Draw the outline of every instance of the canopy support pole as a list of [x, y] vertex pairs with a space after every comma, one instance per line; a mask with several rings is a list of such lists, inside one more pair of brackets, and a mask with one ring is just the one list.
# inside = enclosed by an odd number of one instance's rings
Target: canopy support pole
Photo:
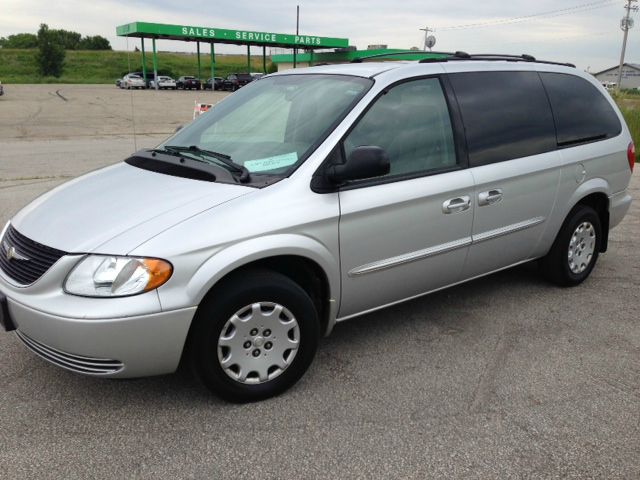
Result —
[[154, 81], [155, 89], [158, 90], [159, 88], [158, 76], [157, 65], [156, 41], [156, 39], [155, 38], [156, 37], [152, 38], [152, 56], [154, 75]]
[[146, 57], [144, 43], [144, 37], [141, 37], [141, 45], [142, 63], [142, 67], [143, 77], [145, 84], [145, 89], [146, 87], [147, 76], [146, 69]]
[[198, 41], [196, 42], [197, 46], [197, 58], [198, 70], [198, 74], [197, 76], [200, 81], [201, 79], [201, 66], [200, 47], [200, 42]]
[[210, 44], [210, 73], [212, 81], [212, 91], [215, 90], [215, 55], [214, 44], [212, 41]]
[[263, 52], [262, 56], [263, 64], [263, 73], [265, 74], [267, 73], [266, 64], [266, 46], [263, 46]]

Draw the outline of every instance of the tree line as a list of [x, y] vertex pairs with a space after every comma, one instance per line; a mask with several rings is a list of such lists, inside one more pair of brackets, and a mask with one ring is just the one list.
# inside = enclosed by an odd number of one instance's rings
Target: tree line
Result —
[[[112, 50], [109, 40], [99, 35], [93, 36], [83, 36], [79, 33], [62, 29], [47, 29], [50, 40], [66, 50]], [[34, 49], [39, 47], [39, 41], [38, 34], [26, 33], [19, 33], [5, 37], [0, 37], [0, 47], [11, 49]]]
[[37, 34], [21, 33], [0, 38], [0, 48], [38, 49], [36, 59], [41, 75], [58, 77], [62, 75], [66, 50], [112, 50], [109, 41], [101, 36], [83, 36], [79, 33], [62, 29], [49, 29], [48, 24], [41, 24]]

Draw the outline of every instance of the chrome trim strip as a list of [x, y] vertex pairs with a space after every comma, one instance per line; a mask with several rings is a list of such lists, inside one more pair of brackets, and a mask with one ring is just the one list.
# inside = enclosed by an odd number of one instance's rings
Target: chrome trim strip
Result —
[[78, 373], [99, 375], [100, 374], [112, 374], [121, 371], [124, 367], [123, 363], [116, 360], [85, 357], [70, 354], [45, 345], [30, 338], [26, 335], [18, 330], [16, 330], [17, 336], [30, 350], [49, 362], [66, 369]]
[[349, 277], [353, 277], [382, 270], [423, 259], [448, 252], [471, 245], [472, 241], [470, 236], [465, 238], [442, 244], [417, 251], [370, 263], [353, 269], [348, 272]]
[[469, 237], [438, 245], [417, 251], [408, 253], [382, 260], [377, 261], [354, 268], [348, 272], [348, 277], [355, 277], [366, 274], [371, 273], [409, 263], [452, 251], [461, 248], [516, 232], [539, 225], [545, 221], [545, 217], [536, 217], [534, 218], [488, 231]]
[[492, 239], [520, 231], [541, 224], [546, 219], [543, 217], [536, 217], [531, 219], [509, 225], [475, 235], [473, 235], [473, 244]]
[[395, 301], [363, 311], [342, 317], [336, 318], [336, 324], [354, 318], [402, 303], [416, 299], [430, 294], [436, 292], [450, 288], [454, 286], [466, 283], [476, 279], [484, 277], [500, 271], [505, 270], [530, 261], [535, 258], [532, 257], [498, 269], [456, 282], [425, 292], [421, 293], [399, 300]]

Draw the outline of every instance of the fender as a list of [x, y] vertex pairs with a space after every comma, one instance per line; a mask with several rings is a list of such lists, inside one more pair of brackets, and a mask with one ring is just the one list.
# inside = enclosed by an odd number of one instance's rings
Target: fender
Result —
[[340, 270], [338, 261], [326, 247], [316, 240], [306, 236], [295, 234], [277, 234], [264, 237], [254, 238], [227, 246], [210, 257], [196, 272], [187, 284], [185, 293], [190, 298], [195, 300], [198, 305], [204, 297], [224, 276], [241, 267], [258, 260], [281, 255], [298, 256], [311, 260], [318, 264], [326, 274], [329, 285], [329, 298], [332, 304], [330, 311], [329, 326], [333, 325], [340, 300]]

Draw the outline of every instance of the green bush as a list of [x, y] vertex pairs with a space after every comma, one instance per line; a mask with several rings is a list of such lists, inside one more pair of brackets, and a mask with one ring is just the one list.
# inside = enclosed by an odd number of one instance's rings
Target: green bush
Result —
[[[58, 78], [49, 76], [40, 77], [36, 60], [37, 50], [1, 48], [0, 53], [0, 80], [4, 83], [61, 83], [110, 84], [130, 71], [142, 71], [141, 52], [129, 52], [106, 50], [99, 51], [83, 50], [67, 50], [65, 60], [63, 74]], [[176, 78], [182, 75], [197, 75], [197, 58], [194, 54], [162, 53], [157, 54], [158, 72]], [[215, 76], [224, 77], [230, 73], [247, 71], [246, 55], [217, 55], [216, 60]], [[210, 78], [209, 52], [201, 54], [201, 73], [202, 79]], [[251, 72], [262, 72], [262, 56], [252, 57]], [[146, 63], [148, 73], [153, 71], [152, 55], [147, 51]]]
[[50, 31], [46, 24], [41, 24], [40, 28], [37, 35], [38, 41], [38, 52], [36, 56], [36, 60], [39, 67], [40, 76], [46, 76], [61, 77], [64, 64], [65, 52], [64, 47], [60, 42], [60, 38], [54, 32]]

